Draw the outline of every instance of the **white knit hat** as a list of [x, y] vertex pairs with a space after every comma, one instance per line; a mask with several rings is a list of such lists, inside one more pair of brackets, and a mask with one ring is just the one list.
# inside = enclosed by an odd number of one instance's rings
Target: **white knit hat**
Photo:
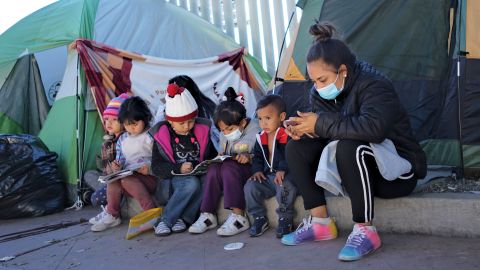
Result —
[[167, 120], [175, 122], [181, 122], [197, 117], [198, 113], [198, 106], [194, 99], [188, 90], [182, 87], [179, 87], [177, 84], [173, 83], [168, 85], [167, 90], [165, 116]]

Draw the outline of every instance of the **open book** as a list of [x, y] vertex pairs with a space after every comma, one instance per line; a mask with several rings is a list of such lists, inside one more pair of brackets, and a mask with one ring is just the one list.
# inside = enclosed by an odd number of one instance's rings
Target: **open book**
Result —
[[196, 175], [198, 175], [205, 174], [209, 165], [213, 163], [220, 163], [227, 159], [232, 157], [228, 155], [224, 155], [222, 156], [218, 156], [213, 159], [203, 161], [194, 167], [194, 168], [191, 172], [183, 174], [181, 173], [175, 173], [173, 170], [171, 171], [172, 175], [177, 176]]
[[133, 174], [134, 171], [133, 170], [125, 169], [126, 170], [122, 170], [115, 172], [114, 173], [102, 176], [99, 176], [98, 181], [102, 183], [109, 183], [120, 179]]
[[109, 183], [123, 178], [127, 176], [131, 175], [137, 170], [141, 168], [141, 167], [146, 164], [135, 164], [134, 167], [135, 168], [125, 169], [106, 175], [102, 176], [99, 176], [98, 181], [102, 183], [108, 184]]

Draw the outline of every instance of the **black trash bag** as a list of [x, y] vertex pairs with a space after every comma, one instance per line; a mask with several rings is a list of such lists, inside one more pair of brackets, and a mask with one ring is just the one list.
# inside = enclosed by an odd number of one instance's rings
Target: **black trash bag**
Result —
[[0, 134], [0, 219], [6, 219], [47, 215], [63, 210], [66, 198], [65, 184], [60, 177], [56, 162], [57, 154], [49, 151], [40, 139], [31, 135], [22, 135]]

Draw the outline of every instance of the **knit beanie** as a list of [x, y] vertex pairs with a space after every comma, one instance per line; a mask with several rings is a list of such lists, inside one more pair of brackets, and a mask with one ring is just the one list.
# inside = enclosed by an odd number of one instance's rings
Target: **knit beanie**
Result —
[[118, 117], [121, 104], [127, 99], [131, 96], [127, 95], [129, 94], [123, 93], [121, 95], [112, 99], [111, 99], [103, 113], [103, 117], [110, 116]]
[[198, 113], [198, 107], [196, 102], [189, 91], [185, 88], [181, 87], [174, 83], [168, 85], [167, 90], [167, 95], [165, 99], [166, 103], [165, 114], [166, 119], [173, 122], [181, 122], [197, 117]]

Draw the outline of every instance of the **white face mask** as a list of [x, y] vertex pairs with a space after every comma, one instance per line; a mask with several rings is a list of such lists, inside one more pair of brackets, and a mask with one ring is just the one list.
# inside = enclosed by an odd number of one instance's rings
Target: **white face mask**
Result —
[[227, 135], [228, 134], [224, 134], [224, 135], [228, 141], [234, 141], [240, 138], [242, 134], [242, 133], [238, 127], [235, 131], [233, 131]]

